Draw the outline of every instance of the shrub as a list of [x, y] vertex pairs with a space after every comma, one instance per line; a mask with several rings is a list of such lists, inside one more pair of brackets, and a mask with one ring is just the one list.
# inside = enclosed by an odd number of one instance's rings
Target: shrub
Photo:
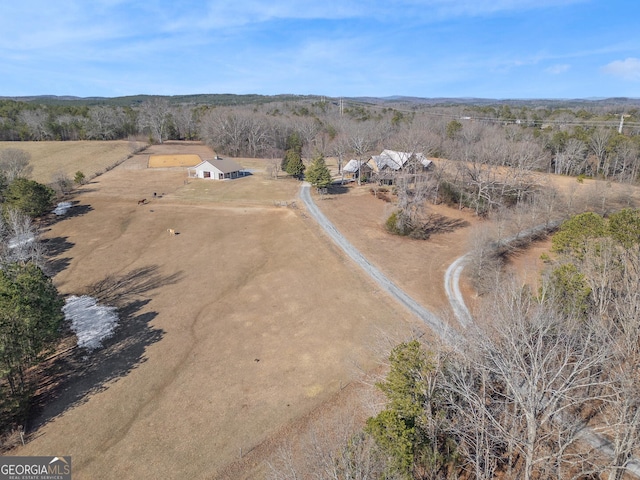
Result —
[[404, 236], [407, 234], [406, 229], [402, 220], [402, 213], [398, 211], [394, 211], [388, 218], [385, 224], [387, 231], [392, 234]]
[[84, 173], [80, 171], [77, 171], [75, 174], [74, 179], [75, 180], [73, 180], [76, 185], [83, 185], [85, 182], [86, 178]]
[[439, 194], [440, 200], [448, 206], [454, 207], [459, 205], [460, 199], [460, 194], [453, 184], [443, 181], [440, 185], [439, 190]]

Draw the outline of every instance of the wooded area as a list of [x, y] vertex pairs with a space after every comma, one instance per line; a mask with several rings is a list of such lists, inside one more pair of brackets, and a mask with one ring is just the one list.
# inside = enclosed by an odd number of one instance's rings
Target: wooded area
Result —
[[31, 370], [55, 344], [60, 335], [64, 316], [62, 312], [63, 301], [47, 272], [47, 261], [46, 250], [39, 238], [39, 229], [34, 220], [50, 211], [55, 197], [54, 189], [29, 179], [30, 171], [29, 156], [19, 149], [0, 150], [0, 411], [0, 437], [13, 429], [21, 431], [22, 425], [27, 417], [36, 385]]

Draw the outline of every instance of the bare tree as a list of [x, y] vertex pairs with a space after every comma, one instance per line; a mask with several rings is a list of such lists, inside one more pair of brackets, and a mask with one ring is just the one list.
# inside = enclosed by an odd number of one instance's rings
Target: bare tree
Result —
[[[562, 318], [546, 305], [539, 303], [525, 290], [514, 284], [500, 289], [499, 293], [491, 298], [487, 314], [492, 324], [479, 332], [471, 332], [467, 339], [473, 346], [474, 364], [493, 380], [484, 399], [495, 398], [510, 406], [510, 410], [498, 409], [492, 412], [492, 421], [502, 425], [502, 434], [511, 439], [522, 457], [518, 476], [525, 479], [540, 478], [542, 472], [559, 471], [558, 462], [566, 469], [572, 464], [565, 457], [557, 458], [558, 451], [584, 458], [590, 454], [590, 447], [578, 441], [579, 424], [585, 407], [603, 398], [602, 393], [607, 383], [602, 370], [611, 357], [602, 333], [595, 324], [578, 319]], [[517, 418], [500, 418], [505, 413]], [[564, 473], [560, 478], [567, 478]]]
[[65, 195], [71, 191], [73, 187], [73, 182], [66, 172], [62, 171], [56, 171], [52, 176], [52, 180], [53, 186], [56, 191], [59, 195]]
[[139, 123], [141, 128], [148, 130], [151, 137], [162, 144], [167, 138], [169, 124], [171, 119], [169, 102], [165, 99], [160, 98], [156, 98], [143, 103], [140, 108]]
[[589, 146], [598, 161], [594, 173], [602, 172], [606, 178], [607, 174], [606, 168], [607, 154], [607, 149], [608, 143], [612, 135], [611, 130], [602, 128], [597, 128], [590, 137]]
[[[355, 420], [359, 415], [353, 411], [326, 416], [321, 426], [313, 427], [294, 443], [290, 441], [281, 447], [275, 457], [268, 462], [270, 473], [268, 477], [271, 480], [364, 480], [382, 478], [385, 471], [385, 464], [374, 441], [370, 436], [359, 431], [360, 426]], [[383, 476], [391, 480], [395, 477]]]
[[107, 140], [117, 138], [124, 133], [125, 116], [122, 109], [104, 106], [96, 106], [89, 109], [89, 117], [84, 125], [88, 139]]
[[44, 270], [46, 266], [45, 249], [39, 238], [38, 230], [31, 218], [15, 209], [8, 209], [6, 213], [6, 219], [1, 221], [0, 235], [0, 239], [2, 243], [2, 251], [0, 255], [0, 263], [23, 263], [32, 262]]
[[570, 138], [564, 146], [564, 148], [560, 149], [555, 156], [555, 174], [576, 175], [581, 173], [585, 173], [586, 165], [586, 153], [587, 149], [585, 144], [581, 140], [574, 138]]
[[207, 113], [202, 120], [201, 125], [201, 137], [213, 147], [233, 156], [240, 156], [244, 150], [244, 144], [246, 143], [247, 133], [246, 117], [236, 110], [230, 109], [214, 109]]
[[36, 110], [29, 110], [25, 109], [20, 111], [18, 118], [20, 122], [28, 127], [31, 139], [38, 141], [46, 140], [51, 138], [50, 132], [48, 131], [47, 124], [48, 116], [45, 111], [40, 109]]
[[10, 183], [17, 178], [30, 178], [33, 168], [30, 164], [31, 154], [23, 150], [12, 148], [5, 149], [0, 150], [0, 172], [4, 173], [8, 182]]
[[185, 105], [180, 106], [172, 109], [171, 114], [178, 138], [188, 140], [192, 140], [196, 137], [197, 129], [197, 123], [195, 113], [192, 107]]

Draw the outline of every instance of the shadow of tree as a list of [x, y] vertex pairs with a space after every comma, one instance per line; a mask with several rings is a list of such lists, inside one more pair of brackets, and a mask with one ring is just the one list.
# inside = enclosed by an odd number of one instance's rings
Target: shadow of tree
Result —
[[151, 299], [134, 298], [161, 286], [175, 283], [183, 277], [181, 272], [170, 275], [161, 275], [155, 265], [134, 270], [121, 277], [109, 276], [93, 285], [87, 290], [95, 292], [100, 303], [117, 307], [119, 321], [113, 335], [103, 341], [103, 347], [90, 352], [75, 346], [75, 338], [70, 331], [65, 341], [71, 346], [42, 364], [37, 374], [39, 379], [37, 392], [33, 402], [27, 429], [32, 433], [40, 427], [71, 408], [87, 401], [90, 395], [105, 390], [109, 383], [125, 376], [135, 368], [146, 361], [145, 352], [148, 346], [161, 340], [165, 331], [150, 326], [150, 322], [157, 316], [157, 312], [142, 312], [143, 308], [149, 303]]
[[428, 240], [432, 234], [449, 233], [455, 231], [456, 229], [465, 227], [469, 225], [469, 224], [466, 220], [450, 218], [439, 214], [430, 214], [417, 227], [412, 227], [406, 235], [412, 239]]
[[437, 214], [430, 214], [427, 219], [422, 228], [428, 234], [449, 233], [461, 228], [469, 226], [469, 222], [465, 220], [452, 218]]
[[64, 257], [53, 260], [49, 260], [46, 264], [44, 270], [46, 274], [52, 277], [69, 267], [71, 261], [71, 257]]
[[66, 252], [72, 248], [76, 244], [68, 241], [68, 237], [56, 237], [47, 239], [42, 242], [46, 249], [47, 255], [53, 257], [60, 255]]
[[49, 227], [55, 224], [68, 218], [76, 217], [84, 215], [88, 213], [94, 209], [91, 205], [79, 204], [79, 201], [70, 201], [71, 206], [64, 215], [56, 215], [55, 213], [51, 213], [44, 217], [42, 221], [42, 227]]
[[328, 188], [328, 193], [331, 194], [337, 195], [344, 194], [349, 192], [349, 187], [345, 185], [341, 185], [340, 183], [332, 183]]
[[157, 266], [148, 266], [135, 269], [126, 274], [121, 276], [109, 275], [103, 279], [88, 286], [86, 294], [94, 297], [103, 304], [112, 305], [119, 307], [123, 302], [127, 302], [130, 298], [145, 294], [150, 291], [163, 286], [177, 283], [183, 276], [182, 272], [177, 272], [173, 274], [165, 276], [161, 275]]
[[46, 255], [50, 259], [46, 261], [45, 270], [48, 275], [53, 276], [67, 268], [69, 266], [71, 259], [70, 257], [57, 258], [52, 260], [51, 257], [56, 257], [70, 250], [75, 244], [68, 241], [68, 237], [56, 237], [47, 239], [42, 242], [46, 251]]
[[90, 205], [76, 205], [80, 202], [73, 202], [74, 204], [68, 211], [65, 215], [60, 216], [61, 219], [74, 217], [81, 216], [93, 211], [93, 207]]

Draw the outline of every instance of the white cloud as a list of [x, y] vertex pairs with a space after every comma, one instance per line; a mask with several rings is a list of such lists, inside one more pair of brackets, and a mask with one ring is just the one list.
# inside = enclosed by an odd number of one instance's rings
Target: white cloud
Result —
[[623, 60], [616, 60], [602, 67], [602, 71], [613, 76], [619, 77], [625, 80], [640, 81], [640, 59], [632, 57], [630, 57]]
[[570, 69], [570, 65], [566, 64], [557, 64], [549, 67], [545, 69], [546, 72], [554, 75], [558, 75], [566, 72]]

